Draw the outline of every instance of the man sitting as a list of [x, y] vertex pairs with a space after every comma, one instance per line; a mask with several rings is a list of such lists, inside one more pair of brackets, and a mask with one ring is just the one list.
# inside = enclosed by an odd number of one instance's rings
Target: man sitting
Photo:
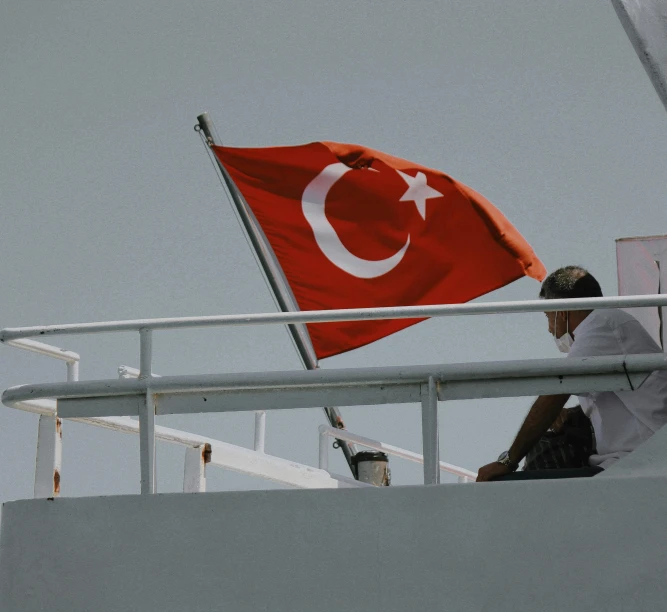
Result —
[[[547, 431], [558, 417], [570, 396], [566, 394], [541, 396], [535, 401], [509, 450], [501, 454], [497, 461], [479, 468], [477, 481], [581, 477], [595, 475], [629, 453], [646, 440], [667, 422], [667, 370], [660, 370], [652, 373], [638, 389], [633, 391], [582, 393], [579, 397], [581, 408], [590, 419], [594, 429], [597, 447], [596, 454], [591, 455], [588, 466], [572, 469], [531, 470], [515, 473], [519, 463]], [[619, 309], [599, 309], [597, 310], [547, 312], [548, 328], [560, 351], [568, 353], [567, 358], [578, 358], [591, 356], [659, 353], [663, 351], [635, 318]], [[570, 299], [603, 296], [597, 280], [582, 267], [569, 266], [554, 271], [543, 282], [539, 297], [546, 299]]]

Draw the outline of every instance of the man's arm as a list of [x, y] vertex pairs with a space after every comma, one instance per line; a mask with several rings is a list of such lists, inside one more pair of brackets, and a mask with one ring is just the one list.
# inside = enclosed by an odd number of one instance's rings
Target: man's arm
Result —
[[[570, 396], [569, 394], [539, 396], [530, 409], [509, 451], [509, 457], [513, 463], [518, 464], [547, 431], [558, 417], [565, 404]], [[510, 473], [510, 468], [500, 463], [494, 462], [479, 468], [477, 482], [485, 482]]]

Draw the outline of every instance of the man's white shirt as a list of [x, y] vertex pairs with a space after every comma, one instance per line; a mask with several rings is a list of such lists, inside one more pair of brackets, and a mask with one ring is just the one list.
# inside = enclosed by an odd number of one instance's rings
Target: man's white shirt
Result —
[[[592, 423], [595, 433], [598, 454], [590, 456], [590, 465], [606, 468], [641, 444], [667, 422], [667, 371], [661, 370], [652, 373], [638, 389], [631, 391], [585, 393], [579, 396], [581, 407]], [[591, 356], [660, 353], [661, 349], [644, 328], [635, 318], [621, 310], [606, 309], [592, 311], [576, 328], [573, 334], [575, 340], [566, 358], [578, 358]]]

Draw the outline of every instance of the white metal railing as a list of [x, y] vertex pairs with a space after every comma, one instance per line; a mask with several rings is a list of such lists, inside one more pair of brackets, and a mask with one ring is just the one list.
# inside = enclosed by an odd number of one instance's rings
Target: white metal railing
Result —
[[[62, 456], [62, 424], [55, 411], [55, 402], [48, 400], [33, 400], [25, 403], [33, 411], [40, 414], [38, 430], [34, 485], [34, 497], [39, 498], [50, 497], [59, 493], [60, 487]], [[33, 340], [23, 338], [7, 341], [8, 345], [65, 362], [67, 370], [66, 378], [69, 383], [79, 380], [79, 370], [80, 354]]]
[[[183, 492], [204, 492], [206, 488], [206, 466], [219, 467], [298, 488], [328, 488], [344, 486], [365, 486], [349, 478], [324, 471], [207, 437], [171, 428], [155, 426], [155, 439], [178, 445], [186, 448], [183, 484]], [[50, 467], [37, 471], [35, 482], [35, 497], [52, 497], [59, 493], [54, 488], [54, 467], [60, 471], [60, 465], [52, 466], [49, 453], [45, 452], [43, 444], [39, 446], [37, 463]], [[139, 434], [139, 422], [127, 416], [117, 417], [96, 417], [67, 419], [77, 422], [127, 434]], [[52, 400], [32, 400], [20, 403], [20, 409], [56, 418], [56, 402]], [[50, 434], [51, 428], [45, 430], [44, 421], [40, 419], [40, 433], [45, 436]]]
[[69, 324], [0, 329], [0, 343], [20, 338], [41, 337], [55, 335], [81, 334], [134, 331], [139, 333], [155, 330], [253, 325], [309, 323], [434, 317], [449, 316], [557, 311], [660, 306], [667, 306], [667, 294], [570, 299], [534, 300], [518, 302], [496, 302], [394, 307], [326, 310], [190, 317], [146, 319], [76, 324]]
[[[302, 488], [320, 488], [369, 486], [349, 478], [333, 474], [305, 465], [264, 454], [265, 418], [265, 412], [261, 412], [260, 419], [256, 418], [255, 445], [254, 451], [210, 438], [166, 427], [155, 426], [155, 439], [185, 447], [183, 492], [204, 492], [206, 488], [206, 465], [216, 466], [287, 485]], [[62, 447], [62, 421], [58, 418], [56, 401], [49, 399], [26, 399], [13, 406], [39, 415], [34, 498], [45, 498], [57, 496], [60, 490]], [[76, 353], [46, 344], [29, 340], [15, 340], [7, 342], [11, 346], [67, 362], [67, 381], [77, 380], [79, 368], [72, 368], [73, 363], [78, 366], [81, 357]], [[140, 423], [127, 416], [114, 417], [87, 417], [70, 420], [123, 433], [140, 434]], [[138, 378], [139, 370], [126, 366], [119, 366], [118, 371], [120, 378]]]
[[75, 381], [79, 379], [79, 367], [80, 357], [78, 353], [25, 338], [10, 340], [0, 340], [11, 346], [66, 362], [67, 368], [67, 381]]
[[0, 331], [0, 341], [8, 342], [35, 336], [133, 331], [140, 334], [139, 376], [137, 380], [68, 382], [14, 387], [3, 392], [3, 404], [14, 407], [27, 400], [57, 398], [59, 417], [82, 418], [139, 415], [142, 494], [155, 492], [155, 415], [211, 411], [256, 410], [321, 406], [323, 393], [327, 404], [345, 406], [413, 402], [421, 402], [424, 474], [425, 483], [439, 482], [439, 466], [437, 402], [449, 399], [455, 399], [634, 389], [653, 371], [667, 368], [667, 357], [663, 354], [615, 356], [564, 360], [560, 359], [345, 370], [326, 370], [224, 375], [155, 377], [152, 373], [152, 331], [179, 328], [260, 324], [323, 322], [519, 312], [539, 312], [601, 308], [667, 306], [667, 294], [567, 300], [544, 300], [407, 307], [154, 319], [4, 329]]
[[[59, 416], [66, 418], [142, 415], [154, 422], [155, 414], [166, 414], [264, 409], [268, 410], [301, 407], [318, 407], [323, 394], [336, 405], [343, 406], [415, 402], [421, 402], [425, 483], [439, 482], [439, 463], [437, 413], [437, 400], [601, 391], [631, 390], [638, 387], [653, 370], [667, 369], [667, 354], [617, 356], [577, 359], [551, 359], [501, 363], [484, 363], [422, 366], [407, 368], [369, 368], [351, 371], [322, 370], [307, 372], [280, 372], [232, 375], [183, 376], [117, 381], [84, 381], [77, 383], [52, 383], [15, 387], [4, 391], [3, 402], [11, 407], [25, 400], [57, 397]], [[155, 432], [140, 427], [140, 439], [148, 438], [154, 449]], [[147, 461], [144, 465], [144, 482], [154, 483], [146, 472]]]
[[[255, 411], [254, 434], [254, 450], [261, 453], [265, 452], [266, 426], [266, 411]], [[140, 370], [127, 366], [123, 365], [118, 367], [118, 373], [120, 378], [139, 378]], [[152, 377], [161, 377], [154, 373], [153, 373]]]

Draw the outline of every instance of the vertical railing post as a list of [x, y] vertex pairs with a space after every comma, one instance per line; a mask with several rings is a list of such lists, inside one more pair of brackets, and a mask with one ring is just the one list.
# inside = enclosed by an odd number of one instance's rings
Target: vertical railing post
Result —
[[139, 378], [142, 379], [152, 377], [152, 329], [142, 329], [139, 331], [140, 337], [140, 371]]
[[41, 415], [39, 419], [34, 491], [34, 498], [50, 498], [58, 496], [60, 492], [60, 478], [62, 451], [62, 436], [61, 421], [57, 416]]
[[255, 451], [263, 453], [265, 452], [265, 441], [266, 419], [266, 411], [256, 411], [255, 414], [254, 446]]
[[183, 493], [206, 492], [206, 464], [210, 459], [211, 448], [209, 444], [204, 444], [194, 447], [187, 447], [185, 454]]
[[[34, 498], [49, 498], [58, 496], [60, 492], [62, 456], [62, 422], [56, 415], [41, 415], [39, 419], [34, 488]], [[67, 382], [73, 382], [79, 380], [79, 360], [66, 361], [67, 371]]]
[[153, 393], [149, 390], [146, 395], [143, 409], [140, 411], [139, 420], [141, 476], [141, 494], [152, 494], [156, 492], [155, 483], [156, 470], [155, 469], [155, 399]]
[[320, 431], [319, 436], [319, 468], [323, 470], [328, 470], [328, 440], [329, 436], [324, 432]]
[[[155, 481], [156, 472], [155, 465], [155, 396], [149, 388], [146, 393], [143, 410], [139, 414], [140, 433], [141, 490], [141, 494], [151, 494], [156, 492]], [[149, 379], [152, 375], [152, 331], [148, 329], [140, 329], [140, 372], [139, 379]]]
[[424, 474], [424, 484], [438, 484], [440, 481], [439, 458], [438, 408], [437, 385], [435, 379], [431, 376], [426, 384], [422, 384], [421, 391], [422, 433], [423, 442]]
[[75, 381], [79, 380], [79, 361], [66, 361], [67, 369], [67, 382]]

